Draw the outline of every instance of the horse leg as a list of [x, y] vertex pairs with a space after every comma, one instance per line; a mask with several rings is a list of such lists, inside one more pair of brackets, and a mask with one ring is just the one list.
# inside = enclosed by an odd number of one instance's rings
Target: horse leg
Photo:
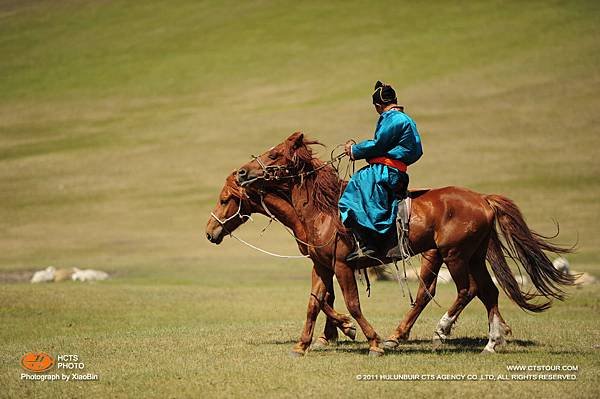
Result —
[[442, 259], [436, 248], [422, 253], [419, 287], [414, 305], [409, 310], [394, 332], [384, 343], [384, 347], [388, 349], [392, 349], [398, 346], [400, 341], [404, 341], [408, 340], [411, 329], [419, 316], [435, 294], [437, 279], [437, 275], [442, 264]]
[[333, 325], [340, 328], [346, 335], [354, 339], [356, 329], [348, 316], [336, 312], [326, 301], [329, 297], [328, 292], [329, 290], [333, 291], [333, 271], [315, 264], [312, 271], [312, 285], [307, 312], [307, 316], [299, 342], [292, 348], [292, 355], [296, 356], [300, 356], [305, 354], [312, 341], [316, 321], [319, 311], [322, 310]]
[[[476, 281], [479, 288], [477, 296], [484, 304], [488, 313], [489, 334], [489, 341], [481, 353], [495, 353], [497, 347], [505, 343], [504, 335], [512, 333], [510, 328], [506, 323], [500, 314], [498, 307], [498, 298], [499, 292], [490, 275], [485, 263], [485, 251], [482, 251], [483, 255], [479, 254], [472, 260], [472, 273]], [[487, 250], [487, 241], [486, 239], [484, 249]]]
[[360, 305], [359, 294], [354, 274], [354, 270], [344, 261], [338, 259], [334, 268], [345, 302], [347, 308], [351, 315], [357, 322], [361, 328], [370, 345], [369, 352], [369, 356], [378, 356], [383, 355], [384, 350], [379, 347], [380, 338], [371, 325], [363, 315]]
[[318, 314], [322, 307], [322, 302], [325, 298], [327, 290], [326, 285], [324, 281], [332, 280], [332, 272], [315, 264], [313, 265], [312, 278], [312, 286], [308, 304], [307, 316], [299, 342], [292, 348], [291, 354], [294, 356], [301, 356], [305, 354], [312, 341], [315, 324]]
[[[313, 346], [326, 346], [333, 343], [337, 342], [338, 336], [338, 332], [335, 319], [330, 318], [332, 317], [327, 316], [327, 317], [323, 332], [317, 339]], [[327, 291], [325, 303], [329, 308], [334, 309], [334, 303], [335, 297], [333, 289]]]
[[439, 344], [444, 342], [451, 334], [452, 327], [459, 316], [476, 295], [478, 291], [478, 288], [473, 276], [469, 275], [469, 282], [467, 296], [461, 295], [461, 287], [460, 289], [457, 283], [457, 297], [447, 312], [442, 317], [439, 321], [436, 327], [433, 338], [434, 344]]
[[433, 338], [434, 346], [444, 342], [451, 333], [452, 326], [462, 311], [473, 298], [477, 291], [477, 285], [472, 275], [470, 274], [468, 266], [468, 260], [464, 254], [459, 249], [452, 249], [442, 256], [454, 281], [457, 289], [457, 298], [446, 313], [442, 317], [436, 327]]
[[356, 338], [356, 328], [349, 316], [339, 313], [333, 308], [335, 297], [332, 278], [326, 283], [327, 291], [325, 297], [325, 302], [321, 301], [322, 306], [322, 310], [327, 316], [326, 322], [323, 334], [319, 336], [313, 345], [313, 348], [327, 346], [337, 341], [338, 337], [338, 328], [348, 337], [353, 340]]
[[334, 297], [333, 292], [327, 292], [324, 305], [322, 303], [322, 311], [327, 315], [326, 321], [323, 332], [312, 345], [313, 348], [328, 346], [336, 343], [338, 339], [338, 335], [337, 326], [336, 320], [328, 316], [324, 309], [325, 304], [326, 305], [333, 310], [334, 301]]

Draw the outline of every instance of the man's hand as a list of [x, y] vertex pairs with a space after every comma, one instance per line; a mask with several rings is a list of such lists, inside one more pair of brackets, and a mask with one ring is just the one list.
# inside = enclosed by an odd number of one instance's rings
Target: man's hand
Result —
[[345, 154], [349, 156], [352, 160], [352, 153], [351, 148], [353, 144], [355, 144], [357, 143], [353, 140], [349, 140], [345, 143], [344, 150]]

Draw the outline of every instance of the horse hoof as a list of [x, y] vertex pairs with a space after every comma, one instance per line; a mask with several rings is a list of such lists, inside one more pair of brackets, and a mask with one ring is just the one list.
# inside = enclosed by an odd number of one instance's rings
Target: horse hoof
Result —
[[355, 328], [352, 324], [351, 327], [349, 327], [343, 330], [343, 333], [349, 338], [354, 341], [356, 337], [356, 326]]
[[291, 357], [296, 358], [302, 357], [305, 355], [305, 351], [302, 351], [298, 349], [292, 349], [289, 354], [290, 354]]
[[392, 339], [391, 338], [384, 341], [383, 345], [385, 349], [394, 349], [398, 347], [399, 346], [399, 342], [396, 338]]
[[447, 335], [442, 332], [438, 330], [439, 331], [435, 331], [432, 340], [435, 341], [440, 341], [443, 343], [445, 343], [448, 337]]
[[312, 349], [317, 349], [324, 348], [330, 345], [331, 344], [329, 340], [328, 340], [323, 337], [319, 337], [311, 346]]
[[480, 354], [483, 355], [489, 355], [494, 354], [497, 352], [493, 349], [490, 349], [486, 347], [487, 348], [484, 348]]
[[433, 350], [437, 350], [442, 348], [443, 347], [445, 343], [445, 339], [444, 339], [437, 335], [435, 335], [432, 340], [432, 344]]
[[378, 347], [371, 347], [369, 350], [369, 356], [372, 357], [379, 357], [384, 355], [384, 350]]

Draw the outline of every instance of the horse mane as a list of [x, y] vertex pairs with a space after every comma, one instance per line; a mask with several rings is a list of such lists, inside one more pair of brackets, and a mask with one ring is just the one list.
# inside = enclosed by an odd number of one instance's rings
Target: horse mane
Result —
[[231, 195], [241, 200], [248, 198], [248, 196], [245, 189], [238, 184], [236, 177], [236, 173], [235, 169], [232, 173], [227, 176], [225, 186]]
[[[307, 139], [302, 136], [301, 142], [294, 140], [286, 140], [285, 144], [286, 148], [285, 155], [288, 162], [292, 164], [295, 170], [299, 173], [316, 171], [307, 175], [303, 178], [308, 182], [311, 182], [313, 188], [311, 202], [316, 210], [325, 214], [332, 216], [336, 227], [341, 233], [347, 232], [339, 217], [338, 202], [346, 182], [339, 178], [336, 170], [330, 165], [326, 165], [323, 161], [316, 157], [311, 147], [313, 145], [325, 146], [317, 140], [311, 140]], [[297, 132], [293, 136], [300, 137], [301, 133]]]

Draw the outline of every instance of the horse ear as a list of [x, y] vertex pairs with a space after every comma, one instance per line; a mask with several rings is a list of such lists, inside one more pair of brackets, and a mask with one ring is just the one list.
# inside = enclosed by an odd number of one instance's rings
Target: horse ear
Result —
[[298, 132], [299, 134], [294, 138], [293, 147], [295, 149], [297, 149], [303, 146], [304, 144], [304, 134], [299, 132]]

